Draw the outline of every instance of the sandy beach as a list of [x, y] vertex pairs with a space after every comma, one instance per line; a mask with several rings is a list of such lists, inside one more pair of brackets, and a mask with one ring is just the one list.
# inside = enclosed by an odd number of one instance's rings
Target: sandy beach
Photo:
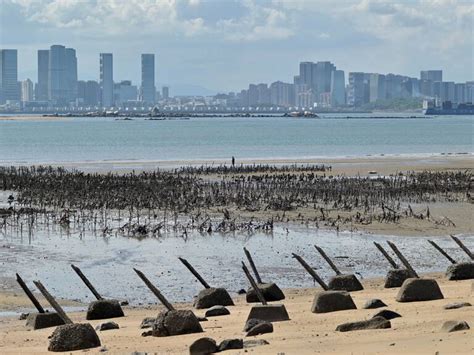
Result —
[[[367, 280], [363, 282], [365, 290], [351, 293], [358, 309], [321, 314], [314, 314], [310, 312], [312, 300], [319, 288], [291, 290], [285, 290], [286, 298], [283, 302], [290, 316], [290, 321], [274, 323], [274, 333], [245, 338], [243, 327], [251, 306], [241, 297], [237, 298], [236, 306], [229, 307], [231, 315], [211, 318], [206, 322], [202, 322], [204, 333], [161, 338], [140, 336], [145, 329], [140, 329], [140, 324], [143, 318], [156, 315], [163, 307], [155, 305], [144, 306], [140, 308], [124, 307], [126, 317], [112, 319], [120, 325], [120, 330], [114, 330], [99, 332], [102, 348], [90, 349], [87, 353], [97, 353], [103, 350], [113, 354], [138, 352], [183, 354], [188, 353], [188, 347], [195, 340], [202, 337], [210, 337], [219, 342], [227, 338], [266, 339], [270, 344], [246, 350], [257, 354], [291, 354], [296, 353], [351, 354], [471, 354], [474, 350], [474, 311], [472, 307], [444, 311], [443, 306], [455, 302], [467, 302], [474, 303], [473, 281], [447, 281], [440, 273], [429, 277], [436, 277], [444, 296], [443, 300], [406, 303], [399, 303], [394, 300], [399, 289], [384, 289], [382, 279]], [[15, 317], [0, 317], [0, 347], [2, 354], [31, 353], [47, 353], [48, 337], [53, 329], [47, 329], [32, 331], [25, 328], [23, 320], [19, 320]], [[372, 298], [382, 299], [388, 306], [387, 308], [399, 313], [403, 317], [393, 319], [391, 329], [375, 330], [366, 330], [343, 333], [334, 331], [337, 325], [346, 322], [368, 319], [379, 310], [362, 310], [363, 303]], [[465, 320], [471, 325], [471, 330], [448, 333], [441, 331], [442, 323], [447, 320]], [[74, 322], [85, 322], [85, 312], [71, 314]], [[178, 309], [190, 309], [192, 304], [179, 304]], [[235, 350], [225, 352], [231, 354], [242, 354], [244, 350]], [[196, 315], [200, 316], [204, 315], [204, 310], [195, 310]], [[154, 297], [150, 294], [148, 302], [156, 303]], [[94, 327], [104, 321], [90, 321]], [[18, 302], [22, 303], [23, 295], [18, 295]]]

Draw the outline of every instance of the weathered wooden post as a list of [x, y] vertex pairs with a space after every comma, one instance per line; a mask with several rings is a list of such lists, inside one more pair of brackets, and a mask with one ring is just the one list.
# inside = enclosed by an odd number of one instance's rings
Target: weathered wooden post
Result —
[[205, 288], [200, 291], [196, 298], [194, 303], [194, 307], [198, 309], [203, 309], [212, 307], [217, 305], [224, 306], [233, 306], [234, 302], [229, 294], [226, 289], [222, 288], [217, 288], [211, 287], [186, 259], [180, 257], [178, 258]]
[[328, 290], [348, 291], [349, 292], [363, 290], [363, 286], [354, 274], [342, 274], [336, 266], [332, 261], [326, 254], [323, 249], [315, 245], [314, 246], [316, 249], [330, 266], [335, 272], [337, 275], [331, 278], [328, 284]]
[[72, 264], [71, 265], [72, 268], [81, 279], [84, 283], [86, 285], [96, 298], [97, 300], [101, 300], [103, 299], [99, 293], [98, 293], [94, 287], [87, 278], [78, 267]]
[[440, 253], [453, 264], [456, 264], [456, 261], [452, 258], [438, 245], [434, 241], [430, 240], [427, 241]]
[[393, 268], [388, 271], [384, 283], [384, 288], [391, 288], [400, 287], [406, 279], [411, 277], [411, 274], [409, 270], [400, 268], [384, 248], [378, 243], [374, 241], [374, 244], [377, 248], [387, 260]]
[[323, 249], [316, 245], [314, 245], [314, 246], [320, 254], [330, 266], [338, 276], [342, 274], [336, 266], [332, 261], [326, 254], [323, 250]]
[[160, 301], [169, 311], [175, 310], [175, 309], [172, 305], [162, 294], [159, 290], [159, 289], [155, 287], [147, 277], [139, 270], [135, 268], [133, 268], [133, 269], [142, 280], [145, 284], [150, 290]]
[[406, 268], [406, 269], [410, 271], [412, 277], [420, 278], [416, 272], [413, 268], [408, 261], [399, 250], [393, 242], [387, 241], [388, 244]]
[[387, 260], [394, 269], [399, 269], [399, 267], [393, 259], [380, 244], [374, 241], [373, 243], [382, 254]]
[[23, 290], [33, 304], [35, 306], [39, 313], [43, 313], [44, 314], [45, 312], [43, 308], [39, 302], [27, 286], [24, 282], [23, 280], [17, 272], [16, 275], [16, 280]]
[[96, 301], [91, 302], [88, 307], [86, 318], [88, 320], [93, 320], [123, 317], [124, 313], [118, 300], [106, 299], [102, 298], [102, 297], [88, 279], [77, 266], [71, 264], [72, 268], [88, 288], [92, 293], [96, 299]]
[[206, 289], [210, 288], [210, 287], [207, 283], [202, 277], [187, 260], [183, 258], [179, 257], [178, 258], [186, 267], [196, 278]]
[[249, 271], [244, 262], [242, 262], [242, 268], [247, 278], [255, 292], [259, 300], [263, 304], [253, 306], [251, 310], [247, 319], [259, 319], [271, 322], [280, 321], [284, 321], [289, 320], [289, 317], [285, 307], [282, 303], [278, 305], [274, 304], [269, 305], [266, 300], [257, 283]]
[[[258, 288], [263, 295], [266, 301], [277, 301], [285, 299], [285, 296], [280, 288], [276, 284], [272, 282], [264, 283], [261, 278], [253, 261], [253, 259], [249, 251], [244, 247], [244, 252], [251, 266], [257, 280]], [[250, 287], [247, 291], [246, 296], [246, 301], [249, 303], [259, 302], [259, 299], [254, 288]]]
[[474, 254], [463, 244], [461, 240], [456, 237], [452, 235], [450, 235], [451, 237], [458, 245], [470, 258], [470, 259], [474, 260]]
[[294, 253], [292, 253], [292, 255], [304, 268], [313, 278], [324, 290], [328, 290], [328, 286], [325, 283], [314, 270], [314, 269], [310, 267], [302, 257]]
[[36, 286], [43, 295], [45, 298], [55, 310], [59, 316], [63, 321], [66, 324], [70, 324], [74, 323], [72, 321], [67, 315], [62, 308], [53, 297], [42, 284], [40, 281], [33, 281]]
[[244, 247], [243, 249], [246, 256], [253, 271], [257, 280], [258, 284], [262, 284], [263, 283], [261, 278], [255, 265], [252, 257], [249, 251]]

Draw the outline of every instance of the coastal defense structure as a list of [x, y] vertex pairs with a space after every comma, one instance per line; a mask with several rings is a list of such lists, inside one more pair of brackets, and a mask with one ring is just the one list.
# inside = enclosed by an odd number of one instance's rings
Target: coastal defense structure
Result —
[[196, 278], [204, 287], [204, 289], [200, 291], [196, 298], [194, 303], [194, 307], [198, 309], [203, 309], [208, 308], [219, 305], [222, 306], [232, 306], [235, 304], [226, 289], [222, 288], [217, 288], [211, 287], [186, 259], [179, 257], [179, 259], [185, 266]]
[[135, 268], [133, 268], [133, 269], [142, 280], [149, 289], [169, 311], [172, 311], [176, 309], [173, 306], [165, 297], [160, 291], [157, 287], [154, 286], [151, 282], [144, 274], [144, 273], [139, 270]]
[[406, 279], [410, 278], [411, 274], [409, 270], [400, 268], [399, 266], [382, 246], [378, 243], [374, 241], [373, 243], [386, 259], [392, 267], [387, 273], [384, 284], [384, 288], [391, 288], [400, 287]]
[[314, 269], [310, 267], [302, 257], [294, 253], [292, 253], [292, 255], [304, 268], [313, 278], [325, 291], [328, 290], [328, 286], [326, 284], [319, 276], [314, 270]]

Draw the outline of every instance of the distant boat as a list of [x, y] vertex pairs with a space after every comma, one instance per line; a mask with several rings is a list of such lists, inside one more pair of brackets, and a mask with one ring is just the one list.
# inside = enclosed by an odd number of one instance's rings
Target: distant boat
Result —
[[316, 114], [312, 112], [308, 111], [293, 111], [295, 112], [290, 112], [289, 116], [291, 117], [300, 118], [318, 118], [320, 117]]
[[443, 102], [441, 106], [436, 106], [434, 101], [425, 100], [423, 103], [423, 113], [426, 115], [474, 115], [474, 104], [470, 103], [466, 103], [454, 104], [450, 102], [452, 101], [447, 101]]

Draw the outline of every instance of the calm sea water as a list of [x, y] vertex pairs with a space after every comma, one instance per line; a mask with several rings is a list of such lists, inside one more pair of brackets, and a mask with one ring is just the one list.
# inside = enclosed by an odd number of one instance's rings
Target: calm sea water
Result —
[[48, 163], [116, 160], [121, 161], [132, 160], [170, 161], [181, 160], [227, 160], [232, 156], [242, 159], [303, 158], [380, 155], [458, 153], [473, 152], [474, 116], [448, 116], [429, 118], [401, 119], [377, 119], [373, 118], [345, 119], [333, 114], [330, 119], [301, 119], [274, 117], [268, 118], [193, 118], [189, 120], [163, 121], [148, 121], [140, 118], [129, 121], [117, 121], [112, 118], [71, 118], [58, 121], [0, 121], [0, 164], [17, 163]]

